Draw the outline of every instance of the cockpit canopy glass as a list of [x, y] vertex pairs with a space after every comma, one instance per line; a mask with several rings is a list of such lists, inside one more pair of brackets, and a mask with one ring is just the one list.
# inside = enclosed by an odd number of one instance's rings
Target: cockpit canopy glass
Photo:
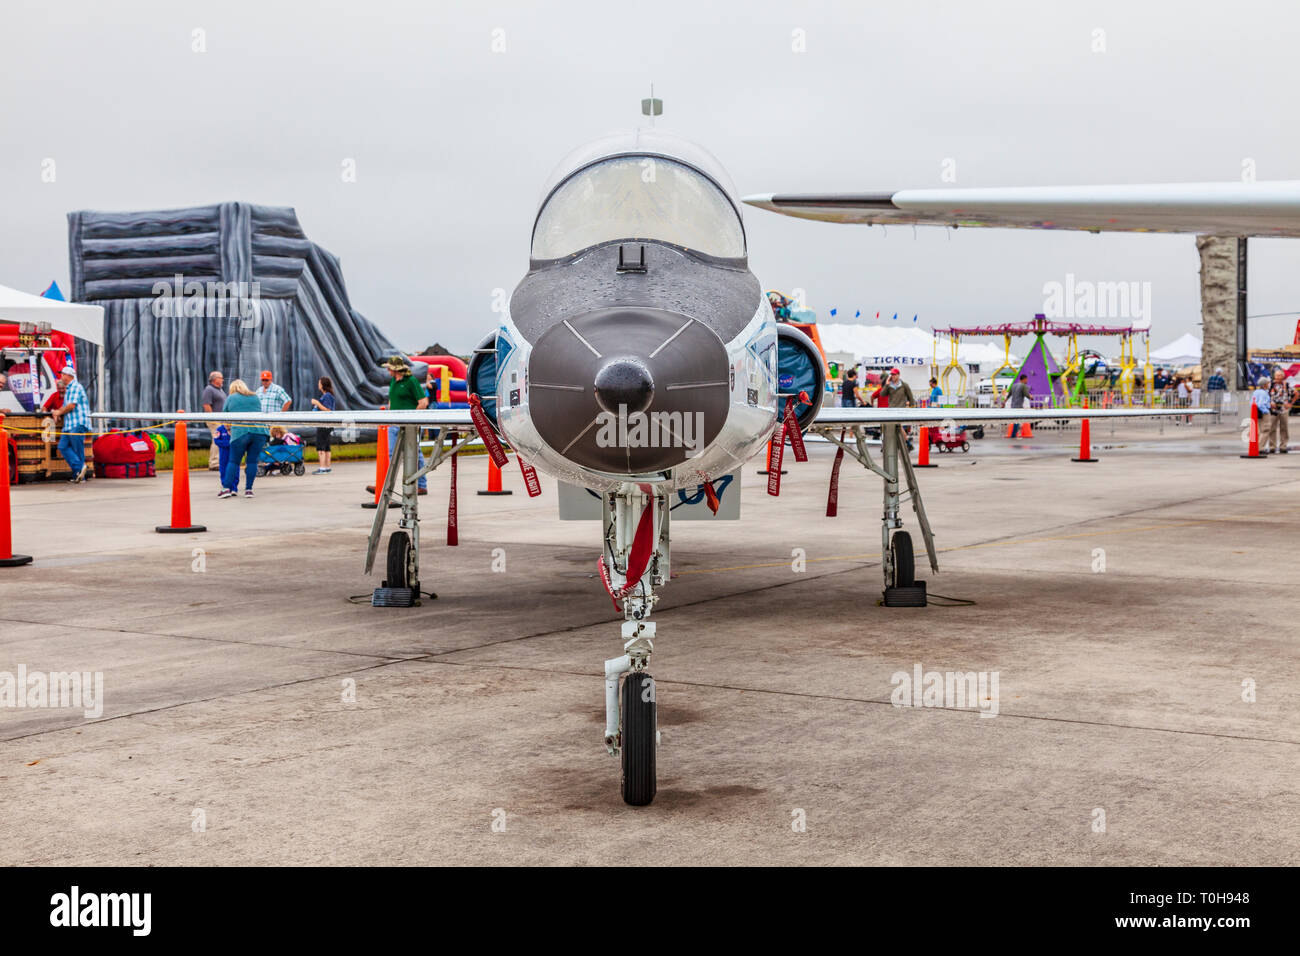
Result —
[[557, 259], [605, 241], [621, 239], [652, 239], [671, 243], [721, 259], [745, 257], [745, 238], [739, 215], [726, 196], [708, 177], [685, 165], [660, 156], [616, 156], [581, 169], [556, 188], [542, 208], [535, 225], [531, 253], [534, 260]]

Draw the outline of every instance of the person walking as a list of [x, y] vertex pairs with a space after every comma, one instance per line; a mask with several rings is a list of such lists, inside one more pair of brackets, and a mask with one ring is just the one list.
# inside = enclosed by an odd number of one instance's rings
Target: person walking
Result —
[[[218, 413], [222, 411], [226, 397], [223, 387], [224, 381], [223, 373], [219, 370], [210, 372], [207, 385], [202, 393], [201, 406], [205, 413]], [[208, 429], [212, 437], [210, 448], [208, 469], [220, 472], [220, 447], [217, 440], [218, 436], [219, 423], [208, 423]]]
[[[916, 407], [916, 402], [909, 385], [901, 379], [901, 370], [895, 367], [890, 370], [890, 374], [877, 393], [879, 405], [883, 407]], [[904, 426], [903, 431], [909, 451], [913, 447], [911, 426]]]
[[1289, 437], [1289, 416], [1296, 397], [1296, 390], [1287, 384], [1283, 370], [1274, 369], [1273, 380], [1269, 390], [1271, 410], [1270, 425], [1268, 432], [1261, 432], [1261, 450], [1271, 442], [1273, 451], [1284, 454], [1288, 453]]
[[84, 457], [84, 435], [89, 429], [88, 397], [83, 387], [76, 379], [75, 369], [70, 364], [63, 367], [58, 381], [59, 406], [52, 411], [55, 426], [60, 432], [57, 449], [72, 471], [71, 483], [81, 483], [86, 479], [89, 468]]
[[859, 403], [857, 396], [857, 372], [855, 367], [845, 372], [841, 385], [841, 407], [848, 408], [857, 407]]
[[[1010, 389], [1004, 406], [1014, 409], [1024, 409], [1027, 400], [1031, 397], [1026, 375], [1022, 373]], [[1022, 422], [1013, 423], [1010, 437], [1014, 439], [1019, 437]]]
[[273, 381], [273, 376], [271, 370], [263, 370], [260, 374], [261, 385], [256, 394], [260, 401], [260, 407], [263, 412], [271, 413], [289, 410], [292, 400], [286, 391]]
[[[1180, 376], [1176, 378], [1178, 405], [1181, 408], [1187, 408], [1191, 407], [1192, 388], [1190, 375], [1186, 377]], [[1175, 424], [1189, 423], [1190, 424], [1192, 420], [1191, 416], [1187, 416], [1184, 420], [1175, 420]]]
[[[318, 457], [318, 467], [312, 474], [319, 475], [331, 473], [331, 449], [332, 427], [317, 427], [315, 437], [315, 445]], [[334, 412], [337, 407], [332, 381], [329, 377], [323, 376], [318, 381], [319, 397], [311, 399], [312, 407], [319, 411]]]
[[939, 383], [937, 378], [932, 377], [929, 381], [930, 389], [928, 401], [930, 407], [937, 407], [942, 404], [943, 390], [939, 387]]
[[1206, 389], [1211, 406], [1214, 410], [1216, 424], [1219, 422], [1227, 393], [1227, 385], [1223, 367], [1216, 367], [1213, 373], [1206, 381]]
[[882, 407], [916, 407], [916, 402], [909, 385], [901, 379], [901, 370], [896, 367], [891, 369], [887, 380], [883, 385], [881, 391]]
[[1257, 409], [1258, 438], [1260, 445], [1260, 455], [1267, 454], [1266, 437], [1269, 433], [1271, 413], [1270, 381], [1267, 376], [1261, 376], [1256, 383], [1256, 387], [1251, 395], [1251, 401]]
[[[255, 497], [252, 489], [261, 452], [270, 437], [267, 426], [233, 423], [228, 459], [223, 479], [223, 488], [217, 497], [228, 498], [238, 495], [240, 461], [246, 458], [244, 497], [249, 498]], [[240, 413], [258, 413], [263, 411], [263, 402], [256, 393], [252, 392], [242, 380], [237, 379], [232, 381], [223, 411], [233, 416]]]
[[[389, 388], [389, 409], [394, 410], [407, 410], [424, 409], [428, 407], [429, 399], [424, 388], [414, 377], [410, 366], [403, 357], [394, 355], [384, 364], [391, 376]], [[389, 443], [390, 465], [399, 445], [398, 439], [399, 426], [390, 426], [389, 431]], [[427, 477], [422, 474], [418, 480], [418, 495], [427, 494]], [[418, 468], [423, 469], [425, 463], [422, 451], [418, 453]]]

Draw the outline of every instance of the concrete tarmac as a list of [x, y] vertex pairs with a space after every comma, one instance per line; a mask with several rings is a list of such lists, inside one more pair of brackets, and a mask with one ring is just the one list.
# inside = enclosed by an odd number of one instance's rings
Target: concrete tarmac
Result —
[[[82, 707], [0, 707], [0, 864], [1007, 864], [1295, 864], [1300, 857], [1300, 661], [1295, 544], [1300, 523], [1300, 454], [1244, 462], [1230, 427], [1096, 436], [1101, 464], [1072, 464], [1074, 436], [1044, 434], [1020, 443], [990, 437], [918, 474], [940, 552], [940, 574], [917, 568], [934, 593], [973, 602], [906, 610], [879, 607], [880, 480], [845, 461], [838, 519], [824, 518], [831, 451], [821, 443], [785, 477], [780, 499], [769, 498], [752, 462], [745, 470], [741, 522], [675, 522], [672, 583], [663, 589], [653, 661], [660, 707], [659, 794], [648, 808], [621, 803], [618, 761], [603, 752], [603, 660], [620, 654], [619, 616], [596, 578], [598, 524], [558, 521], [554, 481], [529, 500], [512, 461], [505, 478], [513, 497], [484, 497], [485, 458], [460, 465], [460, 547], [444, 546], [448, 471], [439, 469], [422, 504], [424, 585], [439, 595], [416, 609], [374, 609], [362, 602], [381, 576], [361, 573], [371, 512], [360, 508], [373, 463], [340, 463], [331, 476], [259, 478], [254, 499], [217, 500], [215, 475], [193, 474], [193, 516], [207, 534], [156, 535], [169, 514], [170, 477], [14, 488], [14, 550], [35, 555], [32, 566], [0, 570], [0, 673], [102, 672], [102, 715], [87, 718]], [[982, 699], [898, 708], [890, 699], [916, 670], [987, 675]]]

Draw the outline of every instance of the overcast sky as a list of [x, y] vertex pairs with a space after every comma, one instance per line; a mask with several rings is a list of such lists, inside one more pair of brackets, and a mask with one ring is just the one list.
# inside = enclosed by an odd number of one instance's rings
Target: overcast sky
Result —
[[[437, 341], [463, 351], [494, 326], [493, 289], [511, 289], [526, 270], [529, 231], [542, 182], [562, 155], [585, 140], [642, 122], [638, 107], [652, 80], [666, 107], [659, 126], [703, 143], [727, 166], [741, 193], [941, 186], [946, 159], [960, 186], [1237, 180], [1250, 159], [1259, 179], [1300, 179], [1300, 61], [1295, 44], [1300, 15], [1286, 2], [953, 3], [609, 2], [406, 2], [5, 0], [0, 40], [0, 283], [39, 293], [53, 278], [67, 290], [67, 211], [171, 209], [230, 200], [293, 206], [309, 237], [339, 256], [354, 306], [409, 350]], [[1154, 346], [1199, 329], [1198, 261], [1192, 237], [863, 227], [798, 221], [751, 209], [746, 215], [752, 269], [766, 288], [802, 288], [824, 322], [830, 307], [931, 325], [1027, 319], [1043, 308], [1043, 284], [1066, 279], [1151, 282]], [[1259, 239], [1252, 243], [1250, 314], [1300, 310], [1300, 243]], [[1252, 321], [1252, 346], [1290, 342], [1294, 316]], [[55, 182], [41, 182], [46, 159], [54, 159]], [[356, 182], [343, 181], [346, 160], [355, 161]]]

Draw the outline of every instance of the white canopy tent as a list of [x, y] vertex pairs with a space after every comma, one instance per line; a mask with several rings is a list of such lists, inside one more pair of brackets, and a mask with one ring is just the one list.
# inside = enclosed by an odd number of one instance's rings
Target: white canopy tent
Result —
[[103, 328], [103, 308], [99, 306], [66, 302], [35, 295], [0, 285], [0, 323], [41, 322], [50, 322], [53, 328], [102, 347], [104, 343]]
[[[104, 339], [104, 310], [101, 306], [67, 302], [43, 297], [0, 285], [0, 323], [49, 323], [53, 330], [63, 332], [95, 345], [98, 381], [103, 383]], [[103, 410], [104, 388], [97, 389], [99, 410]], [[78, 369], [78, 374], [82, 375], [84, 370]]]
[[[896, 364], [931, 364], [935, 356], [934, 337], [928, 330], [913, 327], [818, 323], [818, 331], [824, 349], [828, 352], [850, 353], [868, 366]], [[964, 341], [959, 344], [958, 360], [964, 364], [977, 364], [992, 361], [1001, 364], [1005, 358], [1003, 349], [986, 342]], [[939, 342], [938, 361], [941, 366], [946, 365], [950, 357], [948, 341], [944, 339]], [[1018, 358], [1012, 355], [1013, 363]], [[902, 359], [902, 363], [893, 360]]]
[[1202, 359], [1202, 340], [1187, 332], [1169, 345], [1150, 351], [1150, 358], [1154, 362], [1179, 366], [1200, 364]]
[[[933, 333], [918, 327], [818, 323], [818, 333], [826, 353], [850, 354], [867, 369], [876, 370], [897, 366], [914, 390], [926, 390], [931, 366], [936, 357]], [[1001, 366], [1006, 358], [1003, 348], [986, 342], [961, 341], [958, 351], [958, 361], [964, 365]], [[937, 358], [940, 373], [948, 364], [952, 355], [947, 338], [941, 338], [937, 351]], [[1018, 356], [1011, 355], [1012, 365], [1019, 366]]]

